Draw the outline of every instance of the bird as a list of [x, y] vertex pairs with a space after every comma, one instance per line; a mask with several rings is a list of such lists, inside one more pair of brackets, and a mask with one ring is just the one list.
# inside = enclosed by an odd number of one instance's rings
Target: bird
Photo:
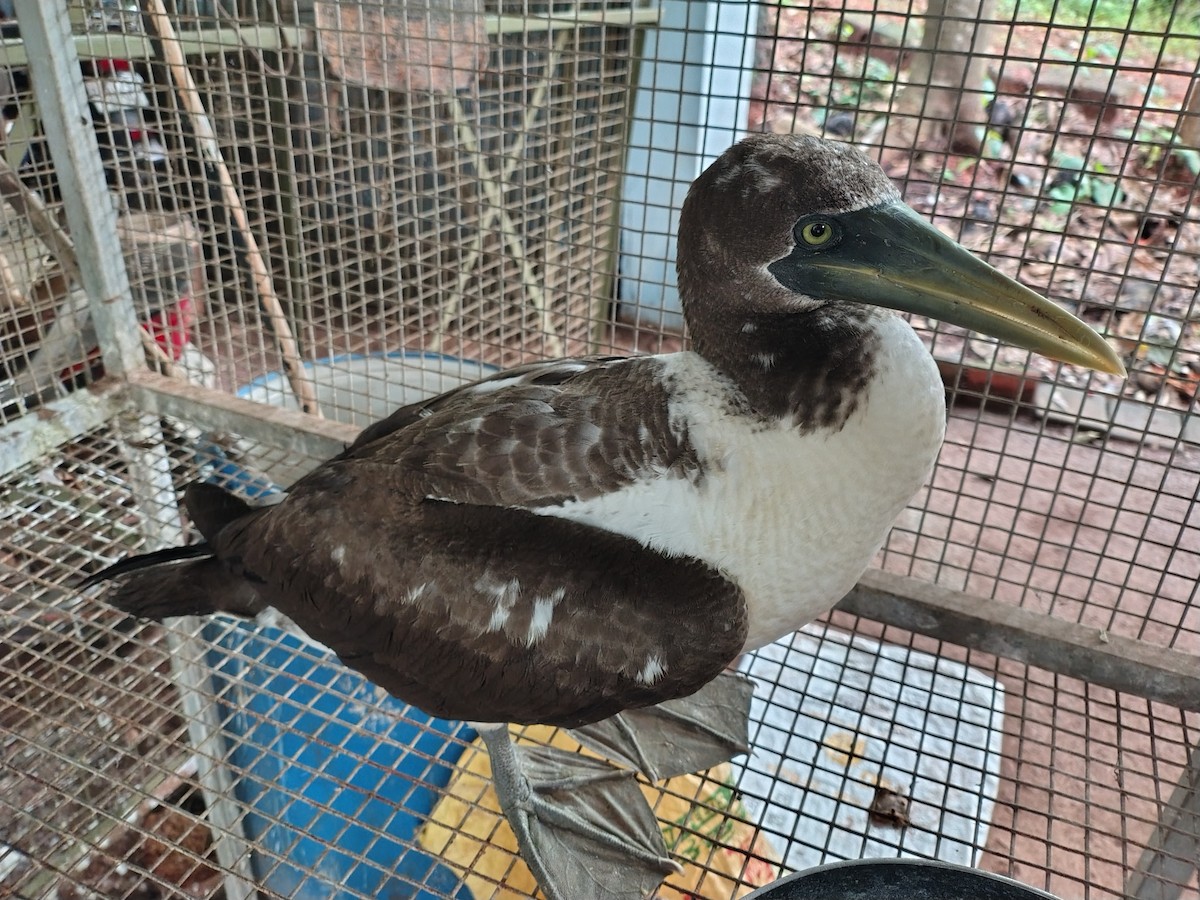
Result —
[[[694, 181], [681, 208], [676, 266], [691, 348], [667, 354], [549, 360], [507, 370], [404, 407], [365, 429], [351, 445], [294, 484], [278, 504], [258, 506], [212, 483], [189, 486], [184, 503], [203, 541], [119, 561], [87, 582], [114, 581], [108, 601], [131, 615], [155, 619], [222, 612], [247, 616], [273, 606], [381, 688], [433, 715], [481, 723], [503, 808], [544, 894], [551, 899], [616, 896], [590, 881], [590, 858], [623, 851], [660, 880], [674, 865], [659, 846], [601, 826], [579, 809], [607, 777], [550, 778], [548, 788], [513, 748], [508, 723], [588, 728], [632, 711], [668, 708], [717, 685], [740, 655], [778, 640], [830, 609], [853, 587], [885, 540], [895, 518], [928, 480], [944, 437], [946, 393], [935, 362], [902, 313], [915, 313], [973, 329], [1068, 363], [1122, 375], [1124, 365], [1106, 341], [1081, 320], [970, 254], [909, 208], [879, 165], [850, 144], [801, 135], [752, 134], [730, 147]], [[583, 861], [560, 865], [555, 852], [564, 842]]]

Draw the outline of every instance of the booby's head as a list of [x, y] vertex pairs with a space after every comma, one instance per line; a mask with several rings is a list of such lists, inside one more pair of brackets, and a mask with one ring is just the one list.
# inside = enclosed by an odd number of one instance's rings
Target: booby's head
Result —
[[879, 166], [852, 146], [805, 136], [751, 135], [728, 150], [695, 181], [684, 204], [679, 230], [678, 263], [680, 296], [696, 349], [735, 378], [747, 359], [760, 359], [763, 369], [808, 369], [819, 383], [830, 378], [817, 372], [853, 368], [848, 357], [859, 338], [868, 338], [878, 307], [916, 313], [976, 330], [1058, 360], [1123, 375], [1125, 370], [1111, 347], [1084, 322], [975, 257], [911, 210]]

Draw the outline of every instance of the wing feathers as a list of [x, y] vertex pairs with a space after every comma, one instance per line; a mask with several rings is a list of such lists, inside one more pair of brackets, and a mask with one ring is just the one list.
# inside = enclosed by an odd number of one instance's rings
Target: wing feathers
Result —
[[[745, 608], [739, 591], [714, 570], [694, 559], [668, 559], [628, 539], [589, 526], [515, 509], [477, 508], [437, 502], [383, 509], [367, 499], [379, 486], [354, 485], [332, 506], [326, 498], [290, 499], [250, 524], [242, 551], [248, 567], [265, 571], [264, 598], [386, 690], [436, 715], [485, 721], [538, 722], [573, 726], [634, 707], [692, 693], [734, 659], [745, 639]], [[373, 535], [369, 543], [353, 538], [366, 529]], [[664, 635], [662, 621], [674, 623]]]
[[[740, 589], [696, 558], [670, 558], [601, 527], [532, 512], [565, 501], [591, 499], [649, 478], [692, 478], [700, 466], [686, 435], [674, 432], [656, 357], [532, 365], [402, 409], [368, 429], [345, 452], [296, 483], [279, 505], [248, 512], [240, 503], [206, 491], [193, 492], [201, 525], [217, 558], [203, 564], [243, 587], [243, 593], [277, 608], [384, 689], [436, 715], [477, 720], [578, 725], [635, 707], [689, 694], [714, 677], [742, 648], [746, 633], [746, 609]], [[167, 597], [183, 588], [189, 564], [155, 569], [154, 593]]]
[[535, 507], [594, 497], [633, 483], [650, 471], [685, 478], [698, 469], [696, 456], [686, 439], [671, 430], [665, 390], [657, 377], [661, 364], [653, 356], [619, 361], [608, 360], [582, 367], [578, 363], [528, 367], [530, 377], [482, 392], [488, 381], [464, 388], [425, 404], [423, 417], [407, 408], [367, 432], [341, 458], [374, 462], [420, 474], [427, 487], [424, 495], [468, 504]]

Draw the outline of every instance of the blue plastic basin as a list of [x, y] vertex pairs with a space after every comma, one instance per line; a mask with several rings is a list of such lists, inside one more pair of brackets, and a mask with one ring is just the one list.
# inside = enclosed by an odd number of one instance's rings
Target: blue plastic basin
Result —
[[212, 643], [208, 658], [218, 699], [236, 797], [247, 811], [243, 821], [246, 838], [254, 845], [253, 864], [259, 883], [290, 900], [340, 900], [363, 896], [383, 900], [429, 900], [446, 895], [463, 900], [473, 899], [452, 869], [410, 844], [452, 775], [452, 766], [475, 733], [461, 723], [433, 718], [384, 694], [327, 653], [279, 629], [223, 622], [207, 625], [204, 636]]

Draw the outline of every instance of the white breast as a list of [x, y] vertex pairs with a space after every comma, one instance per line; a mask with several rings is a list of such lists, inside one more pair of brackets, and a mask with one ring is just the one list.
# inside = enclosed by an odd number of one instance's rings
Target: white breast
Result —
[[710, 562], [742, 587], [748, 600], [750, 631], [746, 649], [758, 648], [790, 632], [832, 607], [855, 583], [882, 544], [895, 517], [928, 479], [945, 431], [944, 391], [934, 363], [909, 326], [897, 317], [887, 319], [868, 396], [840, 431], [802, 434], [789, 424], [770, 425], [727, 413], [728, 384], [695, 354], [673, 354], [663, 358], [675, 383], [687, 389], [672, 402], [672, 423], [685, 425], [705, 473], [697, 485], [683, 479], [654, 478], [593, 500], [537, 510], [620, 532], [669, 555], [690, 555]]

